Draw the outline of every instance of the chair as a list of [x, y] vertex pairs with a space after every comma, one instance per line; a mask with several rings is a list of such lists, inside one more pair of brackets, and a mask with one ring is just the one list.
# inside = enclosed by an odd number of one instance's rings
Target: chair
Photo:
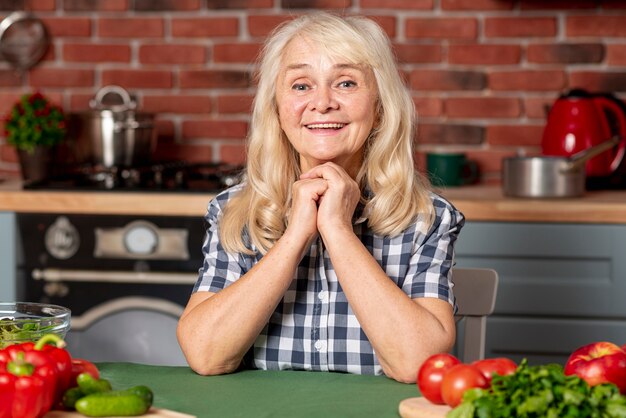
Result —
[[498, 275], [495, 270], [482, 268], [453, 268], [453, 279], [454, 286], [453, 291], [456, 298], [458, 309], [456, 317], [457, 321], [457, 354], [462, 361], [467, 363], [484, 358], [485, 352], [486, 322], [487, 316], [493, 312], [495, 305], [498, 283]]

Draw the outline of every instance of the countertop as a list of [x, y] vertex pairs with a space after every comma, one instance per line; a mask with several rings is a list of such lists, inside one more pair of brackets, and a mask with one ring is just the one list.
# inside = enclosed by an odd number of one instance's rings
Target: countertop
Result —
[[[465, 186], [440, 190], [441, 194], [447, 198], [460, 210], [464, 213], [468, 221], [580, 223], [611, 224], [626, 224], [626, 191], [588, 191], [583, 197], [575, 198], [540, 199], [512, 198], [503, 196], [499, 186]], [[0, 211], [21, 212], [69, 213], [92, 214], [198, 216], [203, 216], [213, 193], [157, 192], [125, 192], [99, 191], [95, 192], [23, 190], [19, 180], [6, 180], [0, 184]]]
[[397, 418], [399, 403], [404, 399], [420, 395], [416, 385], [399, 383], [386, 377], [325, 372], [248, 370], [222, 376], [199, 376], [188, 367], [152, 366], [131, 363], [97, 363], [102, 377], [109, 380], [114, 388], [122, 389], [137, 385], [147, 385], [154, 391], [154, 406], [194, 415], [200, 418], [208, 417], [309, 418], [353, 417], [358, 418]]

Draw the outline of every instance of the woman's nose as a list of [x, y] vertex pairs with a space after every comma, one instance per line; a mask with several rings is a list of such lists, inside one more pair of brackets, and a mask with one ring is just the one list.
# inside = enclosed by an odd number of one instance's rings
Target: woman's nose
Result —
[[334, 96], [334, 93], [330, 87], [317, 87], [314, 91], [309, 104], [309, 110], [313, 110], [317, 111], [321, 113], [325, 113], [330, 110], [336, 109], [338, 106], [337, 102]]

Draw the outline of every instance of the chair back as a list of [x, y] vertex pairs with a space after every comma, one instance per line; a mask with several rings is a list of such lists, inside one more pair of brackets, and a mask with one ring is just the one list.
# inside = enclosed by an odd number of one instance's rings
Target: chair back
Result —
[[495, 270], [483, 268], [453, 268], [453, 274], [452, 278], [454, 285], [453, 291], [456, 298], [458, 309], [456, 317], [457, 321], [457, 353], [462, 362], [468, 363], [485, 357], [486, 322], [487, 316], [494, 312], [498, 283], [498, 275]]

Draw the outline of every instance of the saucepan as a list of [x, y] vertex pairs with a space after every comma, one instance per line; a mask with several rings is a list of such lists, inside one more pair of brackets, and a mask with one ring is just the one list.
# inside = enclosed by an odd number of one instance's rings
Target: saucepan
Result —
[[521, 156], [511, 157], [503, 159], [502, 178], [503, 195], [514, 197], [549, 198], [562, 197], [575, 197], [582, 196], [585, 191], [586, 175], [585, 164], [588, 160], [620, 143], [622, 137], [617, 136], [613, 138], [568, 157], [556, 156]]

